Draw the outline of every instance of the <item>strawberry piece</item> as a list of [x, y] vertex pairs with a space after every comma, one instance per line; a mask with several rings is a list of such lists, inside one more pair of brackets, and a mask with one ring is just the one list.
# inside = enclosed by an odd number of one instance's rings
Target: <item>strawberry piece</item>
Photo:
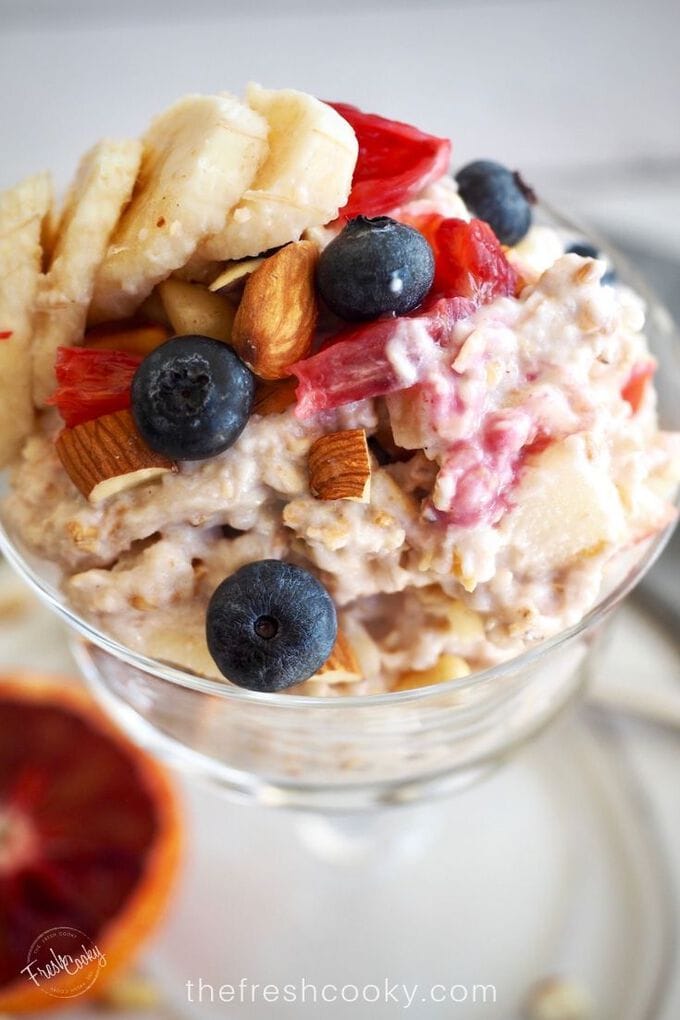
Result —
[[59, 347], [57, 352], [56, 369], [58, 388], [46, 403], [57, 408], [66, 425], [72, 427], [106, 414], [129, 408], [131, 401], [130, 391], [132, 380], [143, 357], [119, 351]]
[[636, 414], [640, 408], [648, 383], [654, 375], [657, 365], [653, 362], [644, 362], [635, 365], [628, 380], [621, 391], [622, 398], [630, 404], [633, 414]]
[[410, 125], [363, 112], [356, 107], [348, 104], [330, 102], [331, 106], [352, 126], [358, 139], [359, 153], [354, 173], [351, 192], [347, 203], [339, 215], [348, 218], [360, 215], [371, 217], [386, 212], [412, 197], [448, 170], [451, 154], [450, 140], [427, 134]]
[[499, 241], [490, 226], [482, 220], [474, 219], [468, 223], [460, 219], [446, 218], [436, 213], [410, 215], [406, 214], [398, 215], [399, 220], [417, 229], [427, 238], [435, 255], [436, 266], [433, 293], [470, 298], [481, 304], [489, 302], [498, 296], [509, 296], [517, 293], [520, 286], [519, 276], [507, 260]]
[[472, 299], [481, 304], [489, 302], [499, 296], [512, 296], [516, 291], [518, 276], [506, 259], [499, 241], [490, 226], [482, 220], [474, 219], [468, 223], [460, 219], [445, 219], [436, 227], [433, 240], [436, 262], [434, 290], [444, 294], [461, 296]]
[[410, 384], [403, 381], [387, 357], [386, 346], [402, 322], [415, 321], [424, 324], [430, 335], [437, 343], [444, 343], [455, 322], [471, 314], [475, 306], [468, 301], [455, 298], [449, 300], [441, 299], [424, 306], [411, 316], [379, 319], [362, 326], [344, 331], [332, 338], [330, 344], [313, 356], [290, 366], [290, 370], [298, 379], [296, 417], [303, 419], [316, 413], [366, 398], [371, 398], [406, 388]]

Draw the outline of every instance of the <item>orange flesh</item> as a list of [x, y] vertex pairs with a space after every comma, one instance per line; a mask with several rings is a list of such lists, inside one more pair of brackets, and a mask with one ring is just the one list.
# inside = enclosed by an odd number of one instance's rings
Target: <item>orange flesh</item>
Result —
[[165, 774], [154, 762], [120, 736], [83, 695], [40, 683], [36, 688], [27, 677], [20, 686], [0, 684], [0, 1010], [19, 1011], [59, 1004], [21, 974], [34, 939], [54, 926], [69, 926], [86, 933], [108, 958], [95, 992], [126, 962], [163, 911], [177, 867], [180, 841], [176, 803]]

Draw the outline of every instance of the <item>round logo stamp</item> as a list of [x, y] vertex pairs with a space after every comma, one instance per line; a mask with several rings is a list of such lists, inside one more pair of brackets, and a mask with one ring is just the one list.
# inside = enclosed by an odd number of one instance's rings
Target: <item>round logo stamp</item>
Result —
[[94, 985], [102, 968], [106, 966], [106, 958], [91, 938], [76, 928], [61, 926], [49, 929], [36, 938], [29, 951], [26, 965], [21, 973], [50, 996], [57, 998], [71, 998], [84, 994]]

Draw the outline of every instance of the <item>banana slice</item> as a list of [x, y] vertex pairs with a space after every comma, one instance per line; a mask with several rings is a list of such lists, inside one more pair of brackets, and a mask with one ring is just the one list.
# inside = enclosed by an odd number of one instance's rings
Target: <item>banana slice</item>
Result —
[[0, 379], [3, 387], [0, 393], [0, 468], [12, 459], [31, 430], [33, 422], [33, 405], [31, 393], [31, 367], [30, 346], [33, 330], [34, 311], [42, 259], [41, 234], [52, 205], [52, 186], [48, 174], [38, 174], [0, 195]]
[[351, 126], [328, 105], [309, 95], [293, 90], [269, 91], [251, 83], [247, 92], [247, 100], [251, 107], [268, 120], [270, 151], [253, 184], [230, 213], [223, 229], [199, 245], [198, 257], [206, 261], [241, 259], [299, 239], [306, 228], [330, 222], [346, 202], [358, 153], [357, 141]]
[[183, 98], [154, 120], [143, 140], [144, 153], [133, 199], [121, 219], [97, 276], [89, 321], [99, 322], [131, 315], [159, 281], [186, 264], [201, 239], [222, 229], [227, 214], [251, 184], [268, 151], [266, 120], [235, 97], [225, 93], [211, 96], [192, 95]]
[[102, 141], [84, 156], [78, 169], [75, 180], [67, 196], [54, 241], [49, 269], [40, 286], [33, 347], [33, 376], [34, 400], [39, 407], [55, 389], [54, 365], [57, 346], [74, 346], [81, 341], [85, 326], [87, 311], [93, 293], [95, 276], [104, 257], [113, 231], [124, 207], [130, 199], [141, 161], [142, 147], [140, 141]]

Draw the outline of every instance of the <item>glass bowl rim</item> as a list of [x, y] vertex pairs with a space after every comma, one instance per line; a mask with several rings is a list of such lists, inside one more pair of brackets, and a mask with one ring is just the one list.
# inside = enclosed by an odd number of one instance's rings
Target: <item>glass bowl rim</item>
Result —
[[[248, 690], [228, 682], [201, 677], [134, 651], [96, 628], [61, 600], [61, 594], [32, 568], [12, 540], [0, 518], [0, 550], [8, 562], [43, 601], [84, 638], [121, 661], [145, 673], [182, 688], [235, 701], [290, 709], [319, 707], [341, 709], [391, 705], [421, 701], [485, 684], [522, 671], [596, 626], [635, 586], [657, 559], [670, 539], [677, 522], [677, 518], [649, 541], [648, 548], [617, 585], [605, 595], [577, 622], [509, 659], [463, 677], [408, 690], [368, 694], [322, 696], [285, 693], [268, 693]], [[632, 286], [645, 303], [648, 321], [650, 310], [661, 311], [672, 328], [672, 340], [680, 350], [680, 334], [674, 319], [648, 284], [611, 242], [605, 242], [596, 231], [565, 216], [548, 202], [542, 200], [537, 207], [560, 227], [595, 243], [599, 251], [610, 258], [617, 268], [623, 269], [624, 283]], [[673, 501], [680, 509], [680, 490]]]

